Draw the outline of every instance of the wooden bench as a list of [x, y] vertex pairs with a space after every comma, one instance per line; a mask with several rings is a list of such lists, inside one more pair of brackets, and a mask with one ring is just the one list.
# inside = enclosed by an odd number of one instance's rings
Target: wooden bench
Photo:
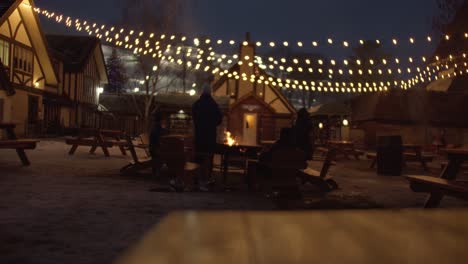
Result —
[[336, 150], [332, 148], [333, 149], [326, 150], [326, 157], [323, 163], [322, 167], [320, 171], [309, 168], [300, 171], [301, 179], [303, 184], [309, 183], [310, 184], [317, 184], [322, 190], [326, 191], [330, 191], [338, 188], [338, 184], [333, 180], [331, 175], [328, 173], [330, 168], [335, 164], [333, 160], [334, 160], [336, 154]]
[[[426, 163], [428, 162], [432, 162], [435, 156], [436, 155], [428, 154], [421, 154], [410, 152], [404, 152], [403, 154], [404, 162], [420, 162], [425, 170], [427, 170], [428, 169]], [[370, 168], [374, 168], [376, 166], [377, 162], [377, 153], [366, 153], [366, 157], [372, 161], [370, 167]]]
[[129, 151], [132, 158], [132, 161], [127, 165], [122, 168], [121, 167], [120, 174], [131, 175], [147, 169], [152, 168], [152, 164], [153, 165], [151, 156], [147, 154], [147, 158], [143, 159], [139, 158], [136, 152], [137, 145], [134, 144], [132, 138], [128, 135], [125, 136], [127, 150]]
[[138, 140], [139, 138], [140, 142], [139, 144], [134, 144], [135, 149], [136, 148], [143, 149], [145, 152], [147, 156], [147, 157], [151, 157], [150, 150], [150, 141], [149, 134], [145, 133], [138, 135]]
[[37, 144], [40, 141], [34, 140], [23, 140], [19, 139], [21, 140], [0, 140], [0, 149], [21, 149], [30, 150], [35, 149]]
[[[463, 173], [468, 174], [468, 162], [467, 164], [466, 162], [462, 164], [460, 168], [461, 169]], [[443, 169], [447, 167], [449, 162], [447, 161], [442, 161], [441, 164], [441, 169]]]
[[446, 150], [449, 162], [440, 175], [439, 178], [427, 176], [417, 176], [413, 175], [405, 176], [410, 183], [410, 188], [416, 192], [424, 192], [430, 194], [424, 206], [426, 208], [434, 208], [438, 207], [444, 195], [452, 196], [463, 199], [468, 199], [468, 184], [464, 181], [457, 181], [456, 178], [462, 166], [462, 164], [468, 160], [468, 149], [448, 149]]
[[127, 154], [125, 150], [128, 146], [125, 133], [121, 131], [109, 130], [104, 130], [88, 128], [83, 128], [78, 130], [78, 135], [75, 137], [70, 137], [66, 138], [65, 143], [72, 146], [69, 152], [69, 155], [73, 155], [76, 151], [79, 146], [91, 147], [90, 152], [92, 154], [94, 154], [98, 147], [102, 148], [103, 152], [106, 157], [110, 156], [108, 149], [115, 146], [119, 148], [123, 156]]
[[341, 141], [331, 140], [329, 141], [328, 142], [328, 148], [332, 148], [336, 150], [335, 155], [341, 154], [343, 156], [347, 159], [349, 159], [348, 155], [350, 155], [354, 156], [356, 160], [359, 160], [359, 156], [363, 154], [363, 152], [361, 151], [356, 151], [354, 142], [348, 141]]
[[14, 131], [16, 124], [10, 123], [0, 123], [0, 129], [3, 129], [6, 133], [7, 139], [0, 140], [0, 149], [12, 149], [16, 150], [17, 154], [21, 161], [24, 166], [28, 166], [31, 164], [24, 150], [31, 150], [36, 148], [38, 141], [36, 140], [18, 139]]
[[466, 181], [449, 180], [441, 178], [426, 176], [409, 175], [405, 177], [411, 182], [410, 188], [415, 192], [432, 193], [435, 189], [441, 192], [445, 195], [453, 196], [454, 197], [464, 199], [468, 199], [468, 182]]

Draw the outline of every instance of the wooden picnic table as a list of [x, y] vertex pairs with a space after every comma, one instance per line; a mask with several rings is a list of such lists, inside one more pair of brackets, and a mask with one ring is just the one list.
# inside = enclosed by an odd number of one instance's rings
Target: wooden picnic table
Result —
[[457, 176], [461, 170], [463, 162], [468, 161], [468, 149], [444, 149], [443, 151], [446, 153], [449, 161], [447, 165], [443, 170], [438, 178], [427, 176], [407, 176], [407, 179], [410, 181], [412, 189], [417, 192], [426, 192], [430, 193], [424, 207], [427, 208], [435, 208], [439, 206], [444, 195], [450, 195], [464, 199], [468, 199], [468, 183], [463, 181], [456, 181]]
[[[415, 161], [421, 163], [423, 169], [427, 171], [428, 169], [427, 164], [428, 160], [429, 162], [433, 159], [433, 155], [424, 155], [422, 149], [424, 148], [420, 145], [416, 144], [404, 144], [402, 145], [403, 151], [403, 165], [406, 165], [406, 162], [411, 161]], [[377, 163], [377, 154], [375, 153], [368, 153], [366, 156], [372, 160], [370, 167], [374, 168]]]
[[146, 234], [142, 240], [117, 260], [115, 264], [167, 263], [176, 264], [189, 263], [193, 264], [244, 263], [268, 264], [323, 263], [354, 263], [358, 264], [423, 263], [431, 264], [448, 263], [465, 263], [468, 258], [468, 211], [464, 210], [433, 211], [415, 210], [393, 211], [368, 211], [274, 212], [182, 212], [171, 214], [157, 226]]
[[27, 149], [35, 149], [38, 141], [36, 140], [20, 140], [16, 135], [14, 130], [16, 127], [16, 123], [6, 123], [0, 122], [0, 129], [4, 130], [6, 135], [7, 140], [0, 140], [0, 149], [15, 149], [19, 158], [24, 166], [28, 166], [31, 164], [24, 150]]
[[116, 130], [108, 130], [88, 128], [82, 128], [78, 129], [78, 133], [77, 137], [69, 138], [66, 139], [66, 144], [72, 145], [68, 155], [73, 155], [76, 151], [79, 146], [86, 146], [91, 147], [90, 152], [93, 155], [99, 146], [106, 157], [110, 156], [108, 148], [110, 148], [114, 146], [118, 146], [123, 156], [127, 154], [125, 150], [128, 146], [125, 134], [124, 132]]
[[410, 161], [414, 160], [421, 163], [421, 164], [424, 169], [424, 170], [428, 170], [428, 168], [426, 162], [432, 159], [434, 157], [432, 156], [424, 156], [422, 151], [423, 147], [421, 145], [413, 144], [403, 144], [403, 151], [404, 161]]
[[349, 159], [348, 155], [353, 155], [357, 161], [358, 159], [359, 161], [359, 156], [361, 153], [355, 149], [355, 145], [354, 142], [350, 141], [340, 140], [331, 140], [329, 141], [328, 142], [328, 146], [333, 148], [336, 149], [336, 155], [341, 154], [347, 159]]

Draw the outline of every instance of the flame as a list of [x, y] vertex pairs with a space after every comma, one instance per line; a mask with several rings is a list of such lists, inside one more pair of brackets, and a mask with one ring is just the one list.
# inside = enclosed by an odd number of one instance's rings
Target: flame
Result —
[[237, 141], [232, 136], [231, 132], [227, 131], [223, 134], [225, 134], [225, 144], [226, 144], [231, 147], [231, 146], [238, 145]]

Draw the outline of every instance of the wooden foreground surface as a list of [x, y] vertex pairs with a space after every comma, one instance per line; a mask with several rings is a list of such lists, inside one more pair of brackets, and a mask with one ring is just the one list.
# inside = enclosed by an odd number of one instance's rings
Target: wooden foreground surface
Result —
[[432, 211], [414, 210], [412, 211], [357, 211], [285, 213], [277, 212], [188, 212], [172, 214], [146, 235], [142, 241], [117, 261], [118, 264], [187, 263], [203, 264], [218, 263], [396, 263], [468, 263], [468, 210], [436, 210]]

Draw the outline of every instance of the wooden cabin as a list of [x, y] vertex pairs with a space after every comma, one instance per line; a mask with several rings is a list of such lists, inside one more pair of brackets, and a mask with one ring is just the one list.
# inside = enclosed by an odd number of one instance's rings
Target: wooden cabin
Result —
[[58, 124], [62, 127], [98, 127], [100, 115], [98, 110], [99, 100], [99, 96], [104, 85], [108, 83], [108, 79], [105, 61], [100, 41], [96, 37], [84, 36], [80, 36], [46, 35], [53, 64], [59, 80], [59, 86], [56, 91], [46, 90], [44, 97], [45, 119], [47, 126], [52, 129]]
[[[263, 142], [278, 139], [281, 128], [291, 126], [296, 114], [295, 108], [279, 90], [278, 88], [269, 84], [253, 82], [250, 81], [250, 76], [254, 75], [258, 78], [262, 77], [267, 78], [271, 76], [255, 64], [251, 67], [248, 63], [253, 63], [255, 56], [255, 45], [247, 38], [248, 45], [241, 45], [238, 59], [243, 63], [238, 63], [232, 66], [229, 70], [230, 74], [235, 71], [240, 78], [230, 78], [227, 74], [216, 80], [213, 86], [213, 94], [215, 97], [220, 96], [226, 96], [230, 97], [229, 110], [227, 117], [227, 128], [235, 138], [239, 139], [240, 143], [246, 145], [257, 145]], [[247, 80], [242, 78], [243, 75], [247, 76]]]
[[440, 58], [447, 58], [450, 54], [454, 57], [451, 66], [438, 74], [438, 76], [452, 74], [450, 78], [440, 78], [429, 83], [425, 83], [406, 91], [396, 90], [385, 93], [368, 94], [360, 96], [353, 101], [352, 114], [352, 124], [362, 131], [363, 141], [370, 147], [375, 146], [377, 137], [381, 135], [402, 135], [404, 142], [426, 145], [437, 143], [443, 143], [461, 145], [468, 145], [468, 108], [465, 104], [468, 100], [468, 73], [465, 67], [454, 68], [454, 62], [462, 62], [458, 64], [462, 66], [465, 59], [463, 55], [467, 51], [468, 45], [464, 35], [465, 30], [468, 26], [468, 2], [465, 1], [457, 13], [453, 21], [448, 25], [446, 33], [450, 35], [451, 41], [441, 40], [434, 54], [432, 62], [437, 62], [436, 55]]
[[[107, 113], [107, 118], [103, 119], [100, 126], [104, 128], [116, 129], [120, 129], [134, 135], [147, 132], [148, 127], [141, 118], [145, 110], [145, 104], [146, 96], [142, 94], [102, 94], [100, 98], [100, 103], [103, 108], [103, 113]], [[153, 97], [154, 105], [152, 112], [156, 107], [163, 117], [167, 122], [169, 133], [183, 135], [193, 135], [192, 106], [199, 97], [180, 93], [170, 93], [166, 94], [159, 94]], [[214, 98], [220, 109], [226, 116], [229, 110], [229, 97], [216, 97]], [[223, 131], [227, 128], [225, 123], [218, 127], [218, 140], [223, 141]]]
[[[41, 130], [42, 121], [44, 117], [43, 98], [43, 94], [46, 89], [52, 91], [57, 91], [59, 82], [47, 50], [47, 44], [37, 16], [33, 9], [33, 1], [27, 0], [6, 0], [0, 2], [0, 59], [2, 67], [6, 74], [6, 79], [0, 83], [0, 120], [4, 122], [13, 122], [17, 123], [16, 131], [17, 135], [23, 136], [26, 134], [34, 135], [36, 132]], [[4, 87], [9, 81], [11, 88]]]
[[309, 111], [314, 128], [314, 134], [319, 143], [325, 144], [328, 140], [350, 140], [350, 133], [349, 118], [351, 114], [351, 108], [347, 102], [337, 101], [332, 101], [309, 108]]

